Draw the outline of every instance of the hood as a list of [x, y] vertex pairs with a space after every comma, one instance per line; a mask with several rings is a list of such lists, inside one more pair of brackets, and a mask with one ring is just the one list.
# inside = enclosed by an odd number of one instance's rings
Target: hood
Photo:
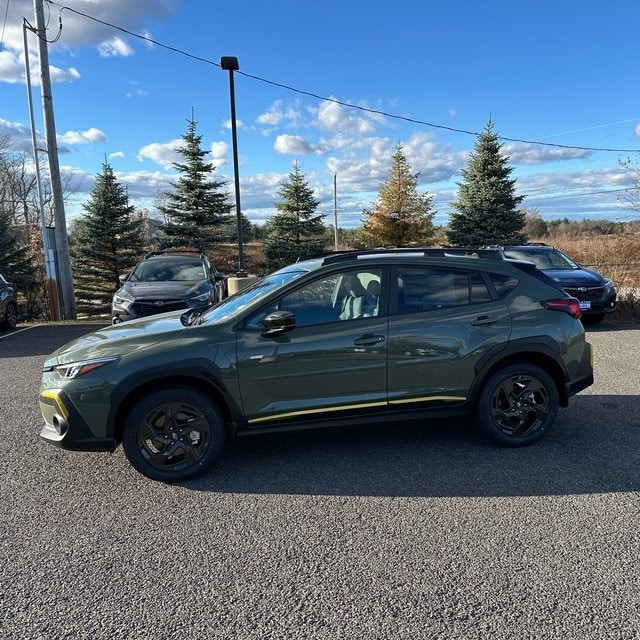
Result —
[[126, 281], [121, 290], [125, 291], [134, 298], [156, 298], [160, 300], [164, 300], [172, 298], [180, 299], [189, 297], [197, 292], [204, 281], [170, 281], [144, 282]]
[[119, 356], [151, 346], [170, 339], [174, 339], [182, 332], [188, 330], [182, 323], [180, 319], [183, 311], [165, 313], [106, 327], [94, 332], [82, 336], [64, 345], [51, 354], [44, 366], [50, 366], [109, 356]]
[[561, 270], [545, 269], [544, 273], [560, 284], [565, 287], [592, 286], [602, 286], [604, 283], [604, 278], [596, 272], [586, 269], [567, 269]]

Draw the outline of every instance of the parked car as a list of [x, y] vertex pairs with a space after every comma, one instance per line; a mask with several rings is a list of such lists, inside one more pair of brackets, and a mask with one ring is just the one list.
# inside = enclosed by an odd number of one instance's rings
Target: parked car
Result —
[[128, 275], [121, 276], [122, 287], [114, 294], [112, 304], [112, 323], [116, 324], [130, 319], [152, 315], [169, 311], [190, 309], [201, 311], [222, 300], [226, 295], [226, 275], [216, 270], [205, 255], [195, 252], [155, 252], [146, 255]]
[[0, 274], [0, 327], [11, 329], [15, 328], [17, 324], [18, 313], [17, 308], [17, 299], [16, 292], [12, 284], [6, 281], [4, 277]]
[[472, 256], [452, 255], [445, 250], [412, 249], [353, 252], [314, 258], [285, 267], [201, 313], [187, 312], [165, 313], [101, 329], [61, 347], [44, 362], [40, 406], [45, 423], [40, 434], [46, 441], [67, 449], [113, 451], [121, 442], [130, 464], [148, 477], [168, 482], [189, 479], [209, 468], [229, 436], [308, 428], [472, 415], [488, 437], [501, 445], [518, 446], [533, 444], [550, 430], [560, 406], [593, 382], [590, 345], [586, 340], [578, 302], [531, 263], [502, 260], [494, 250]]
[[601, 275], [597, 272], [584, 267], [556, 248], [543, 244], [538, 243], [515, 246], [503, 246], [505, 256], [510, 259], [527, 260], [532, 262], [554, 280], [559, 283], [566, 292], [579, 300], [584, 321], [594, 323], [602, 321], [606, 315], [614, 311], [616, 305], [617, 293], [614, 281]]

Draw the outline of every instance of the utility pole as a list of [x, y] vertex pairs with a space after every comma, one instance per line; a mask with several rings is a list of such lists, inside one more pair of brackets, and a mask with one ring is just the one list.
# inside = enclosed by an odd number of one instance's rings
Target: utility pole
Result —
[[334, 220], [334, 246], [336, 253], [338, 250], [339, 243], [338, 240], [338, 226], [337, 203], [337, 173], [334, 173], [333, 190], [333, 198]]
[[56, 250], [58, 261], [57, 265], [62, 303], [62, 317], [67, 320], [76, 318], [76, 308], [70, 261], [69, 246], [58, 157], [58, 151], [54, 117], [45, 23], [43, 5], [43, 0], [34, 0], [37, 42], [39, 57], [44, 125], [54, 211]]

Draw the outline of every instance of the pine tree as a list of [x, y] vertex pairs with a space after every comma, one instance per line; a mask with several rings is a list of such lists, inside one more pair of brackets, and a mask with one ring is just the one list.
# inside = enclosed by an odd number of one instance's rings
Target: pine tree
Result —
[[282, 198], [281, 202], [273, 203], [278, 213], [267, 220], [265, 227], [265, 239], [263, 249], [268, 270], [272, 271], [291, 263], [306, 255], [324, 251], [325, 245], [325, 229], [323, 225], [324, 214], [315, 215], [320, 202], [314, 198], [314, 194], [297, 162], [286, 180], [282, 183], [279, 194]]
[[19, 294], [25, 295], [38, 286], [37, 277], [29, 255], [28, 247], [22, 242], [9, 221], [9, 216], [0, 211], [0, 273], [10, 282], [14, 284]]
[[234, 207], [229, 201], [229, 194], [222, 190], [226, 185], [226, 181], [210, 179], [210, 175], [215, 169], [214, 165], [203, 160], [208, 153], [201, 148], [202, 136], [196, 134], [197, 122], [192, 119], [188, 122], [187, 133], [182, 136], [184, 143], [177, 151], [186, 159], [183, 163], [177, 162], [172, 166], [181, 174], [176, 183], [171, 183], [176, 191], [164, 193], [165, 200], [158, 208], [167, 221], [161, 227], [161, 243], [164, 248], [175, 248], [196, 249], [205, 253], [217, 244], [229, 239], [232, 222], [230, 214]]
[[515, 244], [526, 242], [527, 236], [522, 231], [525, 224], [525, 215], [517, 208], [525, 196], [515, 196], [515, 179], [510, 178], [513, 168], [507, 164], [509, 159], [500, 152], [502, 148], [490, 118], [484, 131], [478, 135], [474, 150], [470, 155], [467, 168], [462, 170], [463, 181], [458, 183], [459, 189], [458, 200], [451, 205], [458, 212], [450, 214], [450, 220], [447, 235], [448, 242], [454, 246], [470, 246], [474, 247], [493, 244]]
[[418, 194], [417, 188], [419, 173], [413, 174], [404, 154], [402, 145], [396, 145], [388, 178], [380, 187], [374, 209], [362, 211], [365, 216], [360, 234], [362, 244], [370, 246], [388, 246], [395, 247], [427, 245], [432, 243], [435, 232], [432, 220], [435, 214], [431, 209], [432, 194]]
[[143, 222], [141, 216], [135, 214], [135, 208], [130, 204], [125, 187], [117, 181], [111, 166], [105, 162], [101, 173], [97, 175], [88, 200], [83, 206], [85, 213], [76, 222], [71, 245], [71, 254], [78, 309], [92, 315], [109, 312], [112, 295], [120, 287], [119, 276], [127, 269], [133, 266], [144, 252], [143, 237]]

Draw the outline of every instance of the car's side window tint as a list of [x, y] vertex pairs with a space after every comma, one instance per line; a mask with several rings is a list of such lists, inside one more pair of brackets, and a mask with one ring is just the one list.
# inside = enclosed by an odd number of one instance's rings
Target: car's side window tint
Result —
[[476, 304], [492, 301], [492, 297], [481, 274], [477, 272], [469, 272], [470, 304]]
[[368, 270], [347, 273], [342, 275], [339, 293], [338, 297], [341, 303], [341, 308], [338, 318], [342, 320], [351, 320], [366, 317], [374, 317], [378, 315], [380, 310], [379, 306], [381, 287], [381, 270]]
[[335, 274], [304, 285], [287, 295], [272, 303], [248, 320], [245, 326], [250, 329], [263, 329], [263, 319], [271, 312], [277, 309], [290, 311], [295, 315], [296, 327], [330, 323], [367, 317], [373, 317], [379, 315], [379, 303], [382, 271], [378, 269], [368, 269]]
[[397, 287], [397, 307], [399, 313], [412, 313], [435, 309], [439, 309], [486, 302], [491, 301], [491, 296], [480, 273], [432, 268], [431, 267], [398, 268]]
[[491, 273], [490, 275], [491, 281], [499, 298], [503, 299], [511, 293], [516, 288], [519, 283], [519, 280], [513, 276], [501, 274]]

